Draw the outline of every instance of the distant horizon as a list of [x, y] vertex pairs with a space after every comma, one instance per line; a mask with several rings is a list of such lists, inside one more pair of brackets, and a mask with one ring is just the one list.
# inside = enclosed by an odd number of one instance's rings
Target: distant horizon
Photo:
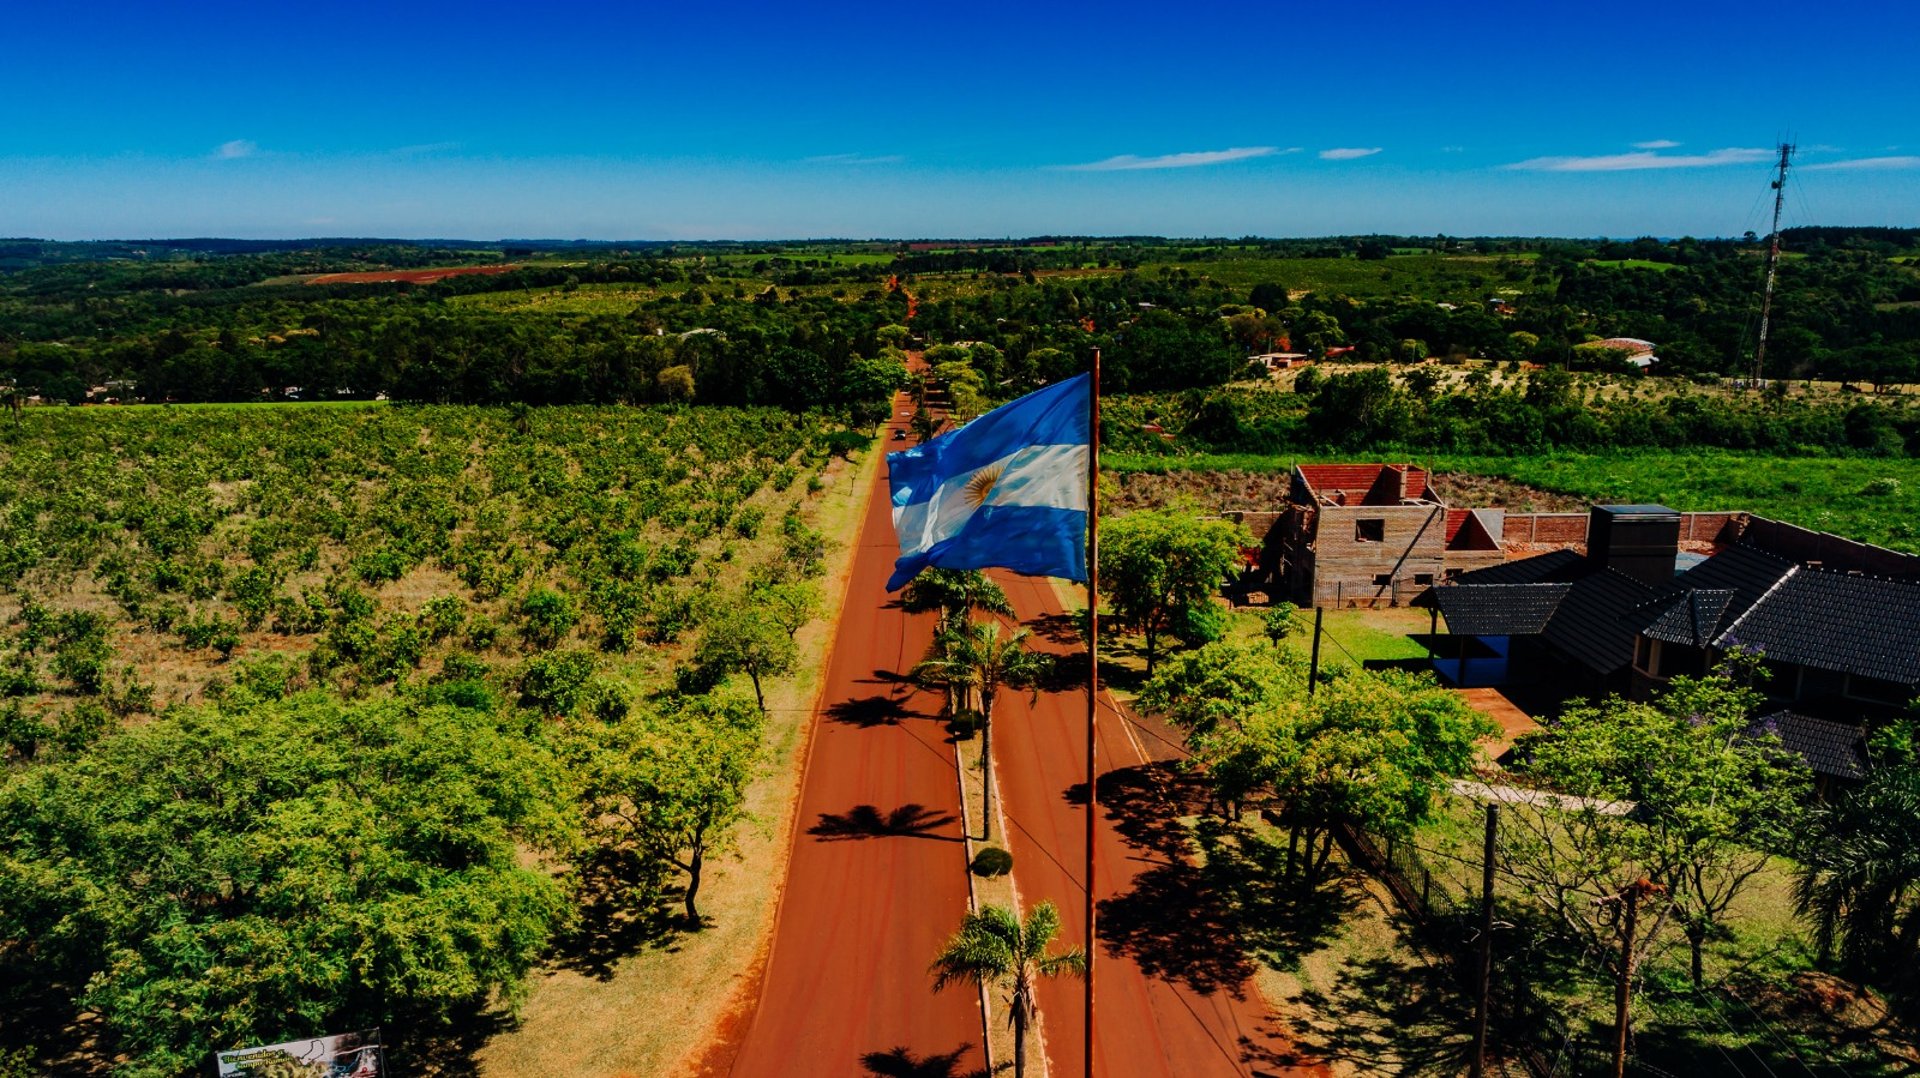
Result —
[[[1251, 234], [1052, 233], [1044, 232], [1018, 235], [928, 236], [769, 236], [650, 238], [537, 237], [515, 236], [495, 238], [440, 236], [366, 235], [299, 235], [262, 236], [230, 234], [124, 236], [69, 238], [50, 236], [0, 236], [0, 243], [125, 244], [179, 245], [212, 242], [290, 244], [324, 246], [357, 243], [398, 243], [407, 245], [578, 247], [738, 245], [794, 246], [840, 244], [1033, 244], [1050, 241], [1083, 242], [1163, 241], [1182, 244], [1298, 241], [1367, 238], [1432, 239], [1443, 237], [1450, 241], [1500, 240], [1517, 241], [1542, 240], [1625, 242], [1647, 239], [1665, 243], [1687, 240], [1710, 242], [1743, 240], [1743, 235], [1621, 233], [1616, 235], [1536, 233], [1468, 233], [1443, 231], [1402, 232], [1339, 232], [1284, 234]], [[1783, 225], [1782, 231], [1876, 229], [1920, 231], [1920, 217], [1913, 224], [1853, 223]]]

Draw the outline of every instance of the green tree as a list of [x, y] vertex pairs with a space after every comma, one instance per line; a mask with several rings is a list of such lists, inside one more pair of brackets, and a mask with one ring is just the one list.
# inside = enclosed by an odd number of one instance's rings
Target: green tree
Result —
[[1262, 617], [1262, 632], [1277, 648], [1298, 629], [1295, 619], [1298, 610], [1293, 603], [1282, 601], [1272, 606]]
[[[1014, 612], [1010, 601], [998, 584], [980, 570], [949, 570], [935, 567], [924, 570], [903, 589], [901, 596], [902, 609], [909, 613], [937, 613], [934, 643], [935, 652], [942, 655], [951, 630], [966, 624], [973, 613], [1011, 617]], [[971, 705], [965, 685], [947, 683], [948, 713], [955, 714]]]
[[948, 941], [932, 964], [936, 992], [956, 983], [1003, 986], [1008, 992], [1009, 1016], [1015, 1035], [1015, 1078], [1023, 1078], [1026, 1062], [1026, 1029], [1038, 1015], [1036, 988], [1042, 979], [1068, 974], [1085, 976], [1087, 966], [1085, 952], [1080, 947], [1053, 954], [1049, 951], [1061, 928], [1059, 913], [1051, 902], [1042, 902], [1023, 919], [1013, 908], [990, 904], [966, 915], [958, 932]]
[[1052, 656], [1031, 650], [1029, 632], [1021, 628], [1003, 637], [999, 622], [962, 622], [940, 634], [928, 657], [915, 667], [910, 676], [926, 685], [950, 687], [977, 694], [980, 703], [984, 802], [982, 828], [984, 837], [991, 838], [993, 812], [991, 731], [996, 699], [1002, 688], [1036, 689], [1053, 668]]
[[1796, 909], [1811, 923], [1822, 955], [1837, 954], [1845, 971], [1885, 986], [1906, 1021], [1920, 1021], [1920, 768], [1908, 759], [1877, 766], [1860, 788], [1815, 811], [1798, 850], [1801, 867], [1795, 882]]
[[1207, 519], [1172, 509], [1131, 513], [1106, 522], [1100, 550], [1102, 588], [1117, 613], [1131, 628], [1144, 634], [1148, 677], [1153, 675], [1163, 636], [1171, 635], [1190, 643], [1203, 643], [1220, 637], [1225, 623], [1215, 596], [1239, 560], [1240, 550], [1253, 542], [1244, 526], [1222, 519]]
[[708, 694], [679, 700], [659, 711], [634, 708], [619, 722], [589, 726], [581, 735], [586, 750], [584, 764], [589, 826], [602, 840], [630, 844], [643, 858], [686, 874], [683, 907], [688, 926], [697, 929], [703, 925], [697, 903], [707, 859], [731, 848], [737, 826], [747, 818], [745, 796], [758, 767], [765, 722], [763, 712], [739, 699]]
[[[1243, 717], [1237, 726], [1221, 726], [1196, 755], [1223, 799], [1231, 804], [1256, 791], [1278, 801], [1289, 828], [1289, 872], [1298, 864], [1304, 884], [1315, 887], [1332, 850], [1332, 827], [1344, 819], [1379, 834], [1404, 836], [1430, 816], [1434, 800], [1453, 778], [1469, 773], [1477, 756], [1477, 741], [1498, 731], [1489, 720], [1425, 676], [1384, 671], [1347, 673], [1323, 685], [1313, 697], [1295, 692]], [[1261, 648], [1244, 653], [1243, 663], [1260, 662], [1269, 652]]]
[[670, 402], [689, 402], [694, 398], [696, 389], [692, 368], [685, 365], [676, 365], [662, 368], [656, 376], [656, 383], [661, 399]]
[[984, 573], [978, 570], [956, 570], [928, 568], [915, 577], [902, 591], [901, 600], [904, 610], [909, 613], [938, 613], [936, 633], [944, 632], [962, 623], [975, 613], [1011, 616], [1014, 610], [1004, 591]]
[[792, 673], [798, 658], [796, 645], [772, 612], [749, 601], [735, 599], [723, 605], [707, 621], [694, 651], [694, 661], [701, 668], [722, 676], [734, 673], [745, 673], [749, 676], [759, 708], [765, 711], [764, 680]]
[[764, 584], [752, 590], [749, 600], [761, 607], [765, 614], [792, 640], [799, 630], [819, 616], [822, 600], [818, 585], [810, 581], [788, 581]]
[[[1621, 866], [1611, 876], [1628, 877], [1636, 870], [1666, 888], [1666, 911], [1688, 941], [1694, 985], [1702, 984], [1704, 943], [1722, 932], [1725, 913], [1772, 856], [1788, 850], [1810, 782], [1804, 761], [1770, 737], [1749, 735], [1750, 720], [1761, 701], [1741, 667], [1730, 666], [1704, 678], [1676, 678], [1668, 690], [1649, 704], [1616, 699], [1570, 707], [1545, 731], [1526, 739], [1526, 773], [1574, 799], [1557, 813], [1578, 818], [1586, 849], [1567, 847], [1569, 863], [1556, 865], [1550, 856], [1537, 860], [1530, 874], [1559, 906], [1579, 906], [1581, 889], [1563, 886], [1611, 863]], [[1596, 876], [1587, 898], [1599, 897], [1614, 879]], [[1585, 920], [1591, 911], [1560, 908], [1559, 914]]]
[[0, 787], [0, 830], [11, 837], [0, 865], [0, 960], [34, 977], [22, 990], [54, 999], [82, 984], [76, 1003], [99, 1014], [120, 1074], [161, 1076], [197, 1071], [216, 1047], [297, 1039], [341, 1028], [435, 1022], [496, 997], [512, 1003], [567, 908], [559, 883], [527, 855], [569, 852], [578, 837], [568, 776], [548, 751], [501, 715], [398, 699], [352, 705], [312, 693], [276, 703], [237, 693], [230, 706], [170, 710], [149, 723], [113, 734], [74, 756], [22, 772]]
[[543, 649], [555, 647], [573, 629], [579, 618], [578, 604], [569, 596], [554, 589], [541, 587], [530, 591], [521, 602], [519, 612], [523, 622], [523, 634], [530, 645]]

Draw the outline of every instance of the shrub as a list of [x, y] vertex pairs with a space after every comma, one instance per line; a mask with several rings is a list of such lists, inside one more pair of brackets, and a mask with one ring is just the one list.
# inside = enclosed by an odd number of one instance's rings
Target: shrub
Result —
[[978, 732], [980, 725], [980, 713], [972, 709], [962, 709], [953, 715], [949, 721], [948, 728], [955, 738], [962, 740], [970, 740]]
[[298, 672], [296, 664], [285, 655], [271, 653], [237, 664], [234, 670], [235, 683], [262, 698], [272, 700], [282, 699], [293, 689]]
[[989, 846], [981, 849], [972, 860], [970, 870], [976, 875], [984, 877], [995, 877], [1005, 875], [1010, 872], [1013, 866], [1013, 858], [1009, 851], [999, 847]]
[[594, 672], [595, 664], [594, 656], [586, 651], [568, 650], [541, 654], [528, 661], [521, 674], [519, 686], [524, 702], [550, 715], [568, 714], [573, 712]]
[[1890, 477], [1881, 477], [1868, 482], [1863, 488], [1861, 492], [1864, 496], [1882, 497], [1896, 495], [1901, 491], [1901, 484], [1898, 479]]
[[536, 648], [550, 648], [556, 646], [572, 629], [579, 617], [577, 604], [567, 595], [549, 588], [536, 588], [525, 597], [519, 607], [519, 613], [524, 622], [522, 633], [528, 643]]
[[428, 600], [423, 606], [419, 615], [419, 623], [434, 643], [457, 634], [466, 622], [466, 605], [459, 597], [452, 595], [441, 595]]

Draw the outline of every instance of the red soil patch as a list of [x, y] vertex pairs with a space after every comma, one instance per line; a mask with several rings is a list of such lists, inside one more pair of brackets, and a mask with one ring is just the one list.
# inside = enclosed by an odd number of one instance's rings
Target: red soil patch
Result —
[[499, 264], [492, 265], [356, 272], [321, 275], [306, 282], [312, 284], [406, 282], [419, 284], [432, 283], [449, 277], [478, 274], [493, 275], [505, 273], [520, 268], [519, 264]]

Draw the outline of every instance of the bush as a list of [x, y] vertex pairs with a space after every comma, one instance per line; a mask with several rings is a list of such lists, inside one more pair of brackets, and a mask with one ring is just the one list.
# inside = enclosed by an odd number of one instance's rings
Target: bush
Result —
[[524, 668], [520, 680], [520, 689], [525, 703], [550, 715], [568, 714], [573, 712], [594, 672], [595, 660], [591, 653], [576, 650], [550, 652], [531, 658]]
[[1860, 493], [1866, 496], [1880, 497], [1896, 495], [1900, 492], [1901, 484], [1898, 479], [1890, 477], [1881, 477], [1868, 482]]
[[571, 631], [579, 616], [578, 607], [570, 597], [553, 589], [537, 588], [530, 592], [521, 603], [519, 612], [524, 621], [523, 634], [528, 643], [538, 648], [550, 648], [556, 645]]
[[981, 725], [979, 712], [972, 709], [962, 709], [952, 716], [948, 725], [949, 730], [958, 740], [969, 740], [975, 736]]
[[984, 877], [995, 877], [1005, 875], [1010, 872], [1013, 866], [1013, 856], [1006, 850], [999, 847], [988, 846], [981, 849], [972, 860], [970, 870], [976, 875]]

